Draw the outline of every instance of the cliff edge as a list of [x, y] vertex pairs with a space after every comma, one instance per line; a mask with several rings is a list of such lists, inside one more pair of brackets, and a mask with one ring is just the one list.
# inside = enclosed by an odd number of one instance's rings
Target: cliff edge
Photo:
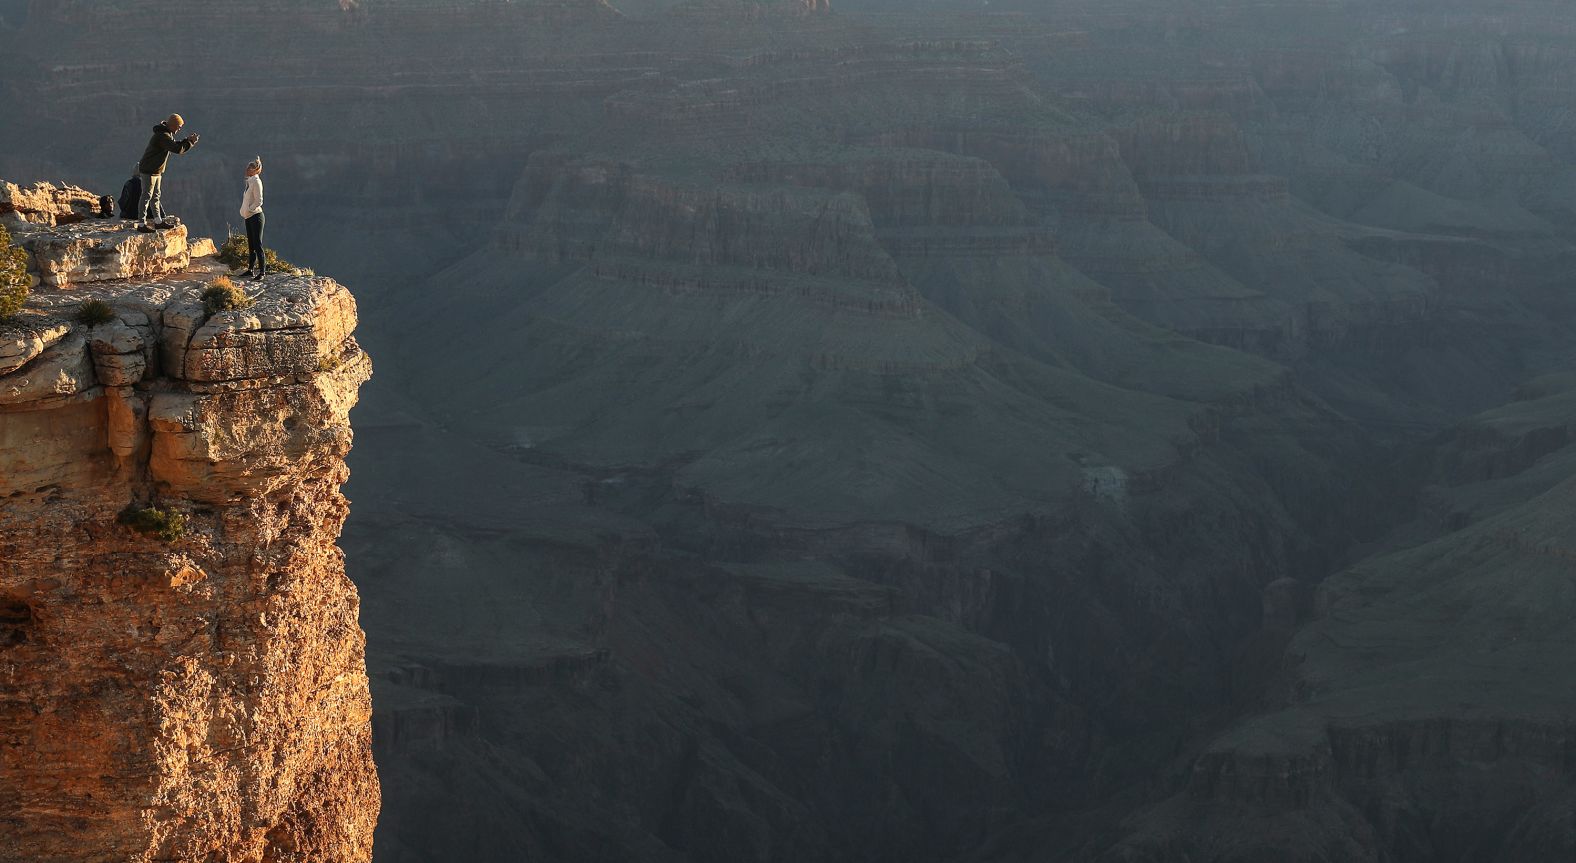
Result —
[[200, 295], [224, 271], [209, 241], [190, 241], [183, 226], [149, 235], [91, 215], [98, 198], [82, 189], [0, 184], [0, 221], [29, 255], [37, 285], [22, 313], [0, 324], [0, 777], [0, 861], [368, 861], [380, 800], [370, 741], [370, 706], [358, 599], [336, 542], [349, 508], [341, 493], [352, 436], [347, 415], [372, 367], [351, 334], [357, 318], [353, 296], [331, 279], [302, 275], [243, 283], [252, 306], [209, 314]]

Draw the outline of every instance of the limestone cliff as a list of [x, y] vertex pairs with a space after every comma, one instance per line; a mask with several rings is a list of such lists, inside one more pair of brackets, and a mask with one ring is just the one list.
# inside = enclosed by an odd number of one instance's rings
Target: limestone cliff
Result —
[[[248, 309], [206, 314], [199, 294], [222, 271], [208, 242], [189, 242], [184, 226], [149, 236], [87, 215], [86, 192], [0, 185], [0, 217], [29, 254], [41, 284], [20, 316], [0, 324], [0, 777], [0, 861], [367, 861], [380, 799], [370, 748], [370, 709], [358, 599], [335, 541], [349, 509], [340, 491], [352, 437], [347, 415], [371, 366], [353, 338], [355, 302], [346, 289], [327, 278], [279, 276], [245, 286], [255, 303]], [[184, 517], [184, 534], [172, 541], [121, 524], [123, 511], [148, 508]], [[107, 320], [89, 325], [77, 311], [89, 298], [108, 304]]]

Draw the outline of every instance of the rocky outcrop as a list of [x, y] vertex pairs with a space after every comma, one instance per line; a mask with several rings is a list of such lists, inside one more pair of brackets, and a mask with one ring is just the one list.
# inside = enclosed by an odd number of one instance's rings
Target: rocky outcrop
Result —
[[49, 183], [38, 183], [25, 188], [12, 183], [0, 183], [0, 218], [50, 226], [72, 224], [95, 217], [100, 212], [100, 197], [82, 188], [71, 186], [58, 187]]
[[47, 287], [62, 288], [77, 283], [162, 275], [184, 269], [193, 257], [185, 224], [152, 233], [138, 233], [133, 223], [120, 221], [101, 214], [100, 196], [75, 186], [56, 187], [45, 182], [26, 188], [0, 183], [0, 216], [17, 242], [28, 254], [30, 275]]
[[[347, 415], [371, 366], [352, 336], [356, 305], [347, 290], [327, 278], [278, 276], [250, 287], [251, 308], [205, 315], [199, 292], [223, 268], [210, 259], [188, 263], [184, 232], [166, 232], [155, 242], [114, 243], [118, 232], [59, 226], [18, 234], [40, 268], [72, 277], [35, 290], [25, 311], [0, 326], [0, 685], [0, 859], [39, 861], [368, 861], [380, 797], [370, 752], [370, 709], [356, 596], [335, 541], [349, 507], [339, 491], [352, 438]], [[111, 243], [120, 257], [113, 275], [157, 275], [104, 281], [105, 269], [78, 266], [74, 244]], [[181, 526], [162, 537], [130, 525], [123, 514], [139, 509]], [[82, 324], [77, 307], [90, 298], [108, 305], [108, 320]]]

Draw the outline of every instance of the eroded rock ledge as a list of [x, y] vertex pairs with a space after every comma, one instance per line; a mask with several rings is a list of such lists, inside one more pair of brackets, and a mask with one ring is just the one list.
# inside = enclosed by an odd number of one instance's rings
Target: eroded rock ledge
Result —
[[[0, 861], [367, 861], [380, 800], [370, 747], [370, 710], [358, 598], [335, 542], [349, 508], [340, 492], [352, 437], [348, 416], [371, 364], [354, 340], [355, 299], [331, 278], [278, 276], [244, 286], [256, 302], [249, 309], [205, 315], [200, 290], [225, 269], [211, 258], [212, 243], [189, 242], [183, 228], [144, 236], [115, 221], [77, 218], [90, 195], [79, 190], [20, 190], [0, 184], [0, 216], [31, 255], [40, 281], [22, 314], [0, 325], [0, 774]], [[152, 507], [186, 517], [185, 535], [174, 542], [138, 533], [117, 520], [128, 507]], [[111, 320], [91, 326], [77, 321], [77, 308], [88, 298], [109, 304]]]

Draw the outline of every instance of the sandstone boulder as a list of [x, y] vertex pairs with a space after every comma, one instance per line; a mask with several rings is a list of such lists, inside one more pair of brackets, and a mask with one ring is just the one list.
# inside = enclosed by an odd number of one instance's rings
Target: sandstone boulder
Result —
[[26, 188], [10, 182], [0, 181], [0, 217], [10, 216], [15, 220], [50, 227], [77, 223], [97, 217], [100, 206], [100, 195], [82, 188], [68, 185], [58, 186], [42, 181]]
[[23, 229], [14, 232], [18, 241], [31, 255], [30, 269], [36, 272], [44, 287], [63, 288], [73, 284], [162, 275], [182, 271], [190, 261], [186, 226], [182, 225], [152, 233], [141, 233], [129, 224], [111, 223], [84, 223], [51, 228]]
[[36, 315], [24, 315], [0, 325], [0, 375], [8, 374], [37, 357], [47, 348], [66, 336], [70, 329], [68, 325], [53, 319], [40, 317]]

